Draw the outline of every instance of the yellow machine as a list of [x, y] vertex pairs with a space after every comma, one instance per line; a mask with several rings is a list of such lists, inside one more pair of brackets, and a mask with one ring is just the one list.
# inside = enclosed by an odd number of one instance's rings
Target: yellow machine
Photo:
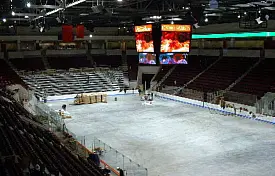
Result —
[[99, 103], [104, 102], [102, 103], [107, 103], [107, 94], [105, 93], [83, 93], [81, 94], [76, 96], [74, 101], [74, 105], [89, 104]]

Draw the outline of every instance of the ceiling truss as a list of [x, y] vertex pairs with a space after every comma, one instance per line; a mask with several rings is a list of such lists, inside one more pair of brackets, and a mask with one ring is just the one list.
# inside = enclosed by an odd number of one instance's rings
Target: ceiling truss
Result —
[[211, 6], [216, 0], [122, 0], [122, 2], [115, 0], [30, 0], [29, 6], [27, 5], [16, 7], [7, 14], [2, 14], [3, 18], [7, 19], [6, 21], [14, 22], [15, 20], [22, 21], [20, 24], [40, 23], [41, 21], [54, 26], [63, 23], [68, 23], [77, 24], [82, 23], [87, 25], [100, 26], [123, 26], [131, 25], [134, 23], [145, 23], [151, 17], [158, 16], [162, 16], [162, 20], [182, 19], [185, 23], [187, 18], [186, 16], [192, 13], [196, 20], [203, 23], [205, 18], [213, 18], [213, 20], [208, 22], [209, 23], [233, 22], [238, 21], [238, 15], [248, 10], [258, 10], [267, 11], [272, 14], [275, 9], [275, 4], [266, 3], [261, 1], [254, 2], [253, 0], [217, 0], [218, 4], [218, 7], [212, 8]]

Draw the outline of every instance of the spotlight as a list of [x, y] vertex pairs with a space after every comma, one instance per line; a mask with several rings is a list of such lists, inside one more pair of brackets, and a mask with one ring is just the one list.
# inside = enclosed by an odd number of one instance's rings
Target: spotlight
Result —
[[193, 23], [194, 28], [196, 28], [196, 29], [200, 27], [198, 24], [199, 23], [195, 23], [194, 25]]
[[204, 18], [206, 19], [203, 21], [208, 22], [208, 18]]
[[28, 16], [23, 17], [26, 19], [27, 19], [30, 17]]
[[88, 36], [91, 38], [94, 36], [91, 34]]
[[11, 16], [15, 16], [15, 12], [13, 10], [11, 14], [13, 15]]
[[263, 22], [263, 20], [262, 22], [261, 17], [255, 19], [258, 24], [264, 23]]
[[57, 16], [56, 20], [59, 24], [60, 23], [62, 22], [60, 18], [58, 17]]
[[29, 8], [31, 7], [31, 3], [29, 2], [25, 5]]
[[174, 24], [174, 21], [171, 21], [171, 24]]
[[8, 21], [6, 20], [8, 19], [4, 18], [2, 20], [4, 23]]
[[118, 2], [122, 2], [122, 0], [117, 0]]
[[265, 18], [268, 22], [269, 18], [269, 15], [265, 15]]
[[238, 14], [238, 18], [241, 18], [240, 14], [239, 16]]
[[44, 27], [42, 27], [44, 26], [40, 27], [39, 31], [42, 33], [43, 31], [44, 33]]

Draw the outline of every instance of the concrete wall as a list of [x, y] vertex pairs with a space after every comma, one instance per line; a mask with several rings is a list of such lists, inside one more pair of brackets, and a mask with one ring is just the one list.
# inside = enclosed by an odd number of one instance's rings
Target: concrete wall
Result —
[[159, 71], [159, 67], [161, 66], [139, 66], [138, 71], [137, 81], [138, 85], [142, 84], [142, 74], [155, 74]]
[[16, 98], [17, 99], [21, 101], [24, 99], [27, 99], [28, 101], [29, 97], [29, 93], [25, 88], [18, 84], [13, 84], [15, 85], [10, 85], [6, 87], [8, 90], [12, 91], [16, 89], [19, 89], [18, 94]]

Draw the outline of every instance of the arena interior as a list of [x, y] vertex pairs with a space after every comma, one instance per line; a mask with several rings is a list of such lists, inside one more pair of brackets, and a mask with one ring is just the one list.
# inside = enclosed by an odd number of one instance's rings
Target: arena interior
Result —
[[0, 149], [0, 176], [164, 176], [275, 176], [275, 138], [273, 134], [275, 121], [275, 21], [275, 5], [273, 1], [240, 0], [236, 1], [213, 0], [48, 0], [2, 0], [0, 6]]

